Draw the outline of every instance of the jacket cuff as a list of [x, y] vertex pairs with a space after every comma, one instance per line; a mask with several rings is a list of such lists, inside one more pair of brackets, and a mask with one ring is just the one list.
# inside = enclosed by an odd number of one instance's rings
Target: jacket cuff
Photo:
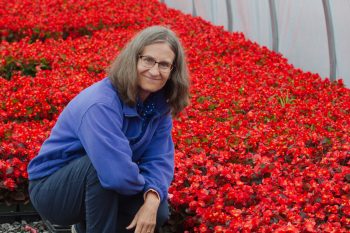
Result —
[[167, 195], [167, 190], [164, 190], [165, 187], [161, 186], [157, 186], [156, 184], [146, 184], [143, 190], [144, 190], [144, 193], [146, 193], [150, 190], [152, 190], [156, 191], [161, 202], [165, 200]]
[[145, 200], [148, 193], [151, 192], [156, 194], [159, 201], [161, 201], [160, 195], [159, 194], [156, 190], [152, 189], [148, 189], [144, 194], [143, 196], [144, 200]]

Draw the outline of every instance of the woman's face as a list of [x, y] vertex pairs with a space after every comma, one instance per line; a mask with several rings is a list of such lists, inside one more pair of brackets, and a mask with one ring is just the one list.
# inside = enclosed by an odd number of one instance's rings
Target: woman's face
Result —
[[175, 56], [174, 52], [171, 49], [167, 43], [157, 43], [146, 46], [140, 55], [137, 65], [137, 71], [138, 75], [137, 79], [139, 90], [139, 94], [142, 101], [144, 101], [148, 97], [150, 93], [156, 92], [164, 87], [170, 75], [172, 66]]

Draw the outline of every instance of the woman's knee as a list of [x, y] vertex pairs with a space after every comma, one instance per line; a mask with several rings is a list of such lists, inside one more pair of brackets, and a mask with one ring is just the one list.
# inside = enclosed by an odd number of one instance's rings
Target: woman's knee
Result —
[[34, 206], [41, 215], [43, 217], [54, 223], [60, 224], [66, 222], [71, 223], [70, 221], [74, 222], [80, 219], [83, 213], [84, 197], [84, 191], [86, 187], [86, 182], [88, 181], [97, 182], [94, 180], [98, 180], [96, 172], [91, 163], [87, 155], [76, 159], [72, 161], [49, 176], [37, 181], [31, 181], [29, 188], [30, 197]]

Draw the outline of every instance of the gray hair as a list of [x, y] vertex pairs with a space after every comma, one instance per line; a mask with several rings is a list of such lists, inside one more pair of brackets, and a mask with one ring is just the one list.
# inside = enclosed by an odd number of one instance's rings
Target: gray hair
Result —
[[127, 104], [133, 106], [136, 104], [138, 94], [137, 77], [137, 64], [139, 56], [146, 46], [157, 43], [167, 43], [175, 54], [174, 67], [170, 74], [168, 81], [163, 88], [165, 92], [165, 96], [170, 106], [171, 114], [174, 116], [178, 115], [189, 103], [189, 76], [183, 48], [177, 36], [168, 28], [161, 26], [151, 26], [141, 31], [127, 44], [113, 62], [109, 70], [109, 77], [112, 83], [119, 93], [123, 101]]

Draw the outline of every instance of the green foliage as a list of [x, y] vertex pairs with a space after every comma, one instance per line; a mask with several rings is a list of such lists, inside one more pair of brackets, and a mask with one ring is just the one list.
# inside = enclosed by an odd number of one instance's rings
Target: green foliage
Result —
[[0, 76], [6, 79], [7, 80], [11, 80], [12, 77], [15, 71], [20, 71], [22, 75], [27, 76], [35, 77], [38, 70], [38, 69], [45, 70], [51, 70], [51, 66], [49, 62], [45, 59], [43, 58], [38, 61], [33, 59], [27, 60], [17, 60], [14, 58], [10, 56], [9, 56], [5, 58], [5, 63], [4, 65], [0, 67]]

